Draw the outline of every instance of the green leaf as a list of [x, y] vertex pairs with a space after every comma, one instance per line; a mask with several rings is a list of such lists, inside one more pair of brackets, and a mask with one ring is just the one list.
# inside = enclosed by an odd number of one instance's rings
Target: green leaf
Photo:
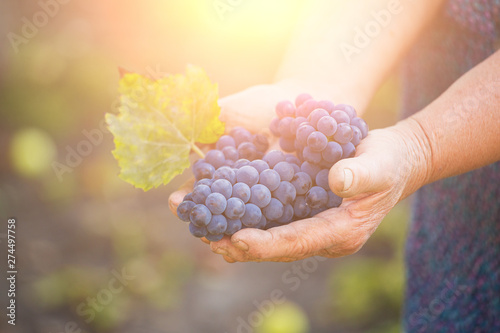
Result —
[[207, 75], [200, 67], [188, 66], [185, 75], [171, 75], [155, 80], [133, 73], [125, 73], [120, 82], [120, 106], [118, 115], [106, 114], [107, 125], [114, 136], [115, 149], [113, 153], [121, 168], [120, 177], [133, 185], [146, 191], [153, 187], [168, 183], [172, 178], [181, 173], [190, 166], [189, 155], [192, 150], [203, 156], [203, 154], [195, 144], [197, 142], [206, 144], [215, 142], [224, 132], [224, 124], [219, 120], [220, 108], [217, 103], [218, 97], [218, 89], [216, 84], [211, 83]]

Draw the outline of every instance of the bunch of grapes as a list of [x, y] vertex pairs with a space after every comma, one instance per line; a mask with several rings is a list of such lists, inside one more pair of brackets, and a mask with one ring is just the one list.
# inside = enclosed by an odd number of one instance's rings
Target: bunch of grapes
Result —
[[279, 102], [276, 106], [276, 117], [271, 121], [270, 130], [276, 136], [280, 137], [279, 141], [281, 149], [286, 152], [295, 152], [300, 159], [322, 168], [329, 168], [341, 159], [353, 156], [355, 152], [355, 148], [368, 133], [368, 127], [364, 120], [358, 117], [355, 110], [352, 106], [344, 104], [336, 105], [332, 102], [327, 100], [316, 101], [308, 94], [301, 94], [295, 99], [295, 104], [290, 101]]
[[[276, 110], [278, 117], [274, 119], [271, 125], [271, 131], [280, 137], [280, 146], [285, 151], [272, 150], [266, 153], [269, 144], [266, 136], [261, 134], [252, 135], [249, 131], [240, 127], [235, 128], [227, 135], [222, 136], [216, 143], [216, 149], [210, 150], [203, 159], [196, 161], [192, 168], [196, 181], [192, 192], [187, 195], [177, 209], [179, 219], [189, 222], [189, 230], [196, 237], [205, 237], [210, 241], [217, 241], [244, 228], [268, 229], [312, 216], [327, 209], [340, 206], [342, 200], [329, 189], [328, 176], [330, 167], [339, 160], [350, 156], [354, 153], [355, 147], [366, 134], [368, 129], [365, 122], [357, 117], [353, 108], [346, 105], [337, 105], [324, 101], [315, 101], [307, 94], [298, 95], [295, 105], [287, 101], [278, 103]], [[319, 154], [320, 159], [310, 157], [311, 153]], [[327, 143], [320, 149], [319, 141]]]

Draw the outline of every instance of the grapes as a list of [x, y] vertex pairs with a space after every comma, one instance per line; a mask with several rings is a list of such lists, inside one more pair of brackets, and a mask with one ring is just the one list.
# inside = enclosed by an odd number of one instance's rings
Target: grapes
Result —
[[227, 202], [226, 197], [223, 195], [219, 193], [212, 193], [206, 197], [205, 206], [209, 209], [212, 214], [216, 214], [217, 215], [221, 214], [226, 210]]
[[330, 168], [341, 159], [355, 156], [357, 145], [369, 134], [366, 122], [357, 116], [354, 108], [346, 104], [336, 104], [327, 100], [316, 101], [309, 94], [301, 94], [293, 101], [281, 101], [276, 106], [276, 117], [271, 120], [270, 127], [271, 133], [279, 139], [280, 150], [266, 151], [270, 148], [267, 136], [263, 134], [253, 134], [241, 127], [234, 127], [229, 134], [221, 136], [215, 144], [215, 148], [206, 152], [205, 158], [196, 161], [192, 168], [196, 181], [192, 192], [186, 195], [177, 209], [177, 215], [183, 221], [189, 222], [189, 231], [196, 237], [203, 237], [212, 242], [221, 240], [225, 234], [230, 236], [244, 228], [268, 229], [313, 216], [327, 209], [339, 207], [343, 200], [329, 189], [328, 177]]
[[271, 200], [271, 191], [265, 186], [261, 184], [257, 184], [251, 187], [251, 193], [250, 202], [261, 208], [263, 208], [269, 204]]
[[236, 173], [237, 181], [240, 182], [244, 183], [251, 187], [252, 186], [258, 183], [259, 179], [259, 172], [253, 167], [248, 165], [242, 167], [236, 171]]

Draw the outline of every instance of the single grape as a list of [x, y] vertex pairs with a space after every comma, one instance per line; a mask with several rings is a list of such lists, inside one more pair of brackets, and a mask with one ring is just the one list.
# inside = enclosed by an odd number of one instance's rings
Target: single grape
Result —
[[211, 219], [212, 215], [210, 211], [205, 205], [201, 204], [196, 204], [192, 209], [190, 213], [190, 222], [199, 227], [202, 227], [208, 225]]
[[295, 187], [297, 196], [298, 195], [302, 195], [306, 194], [308, 190], [312, 187], [312, 181], [310, 176], [306, 173], [302, 171], [295, 174], [291, 181], [291, 184]]
[[193, 200], [196, 204], [204, 204], [206, 199], [212, 192], [210, 187], [206, 185], [197, 185], [197, 186], [193, 188], [192, 196]]
[[207, 231], [211, 234], [217, 235], [222, 234], [226, 231], [227, 227], [227, 222], [226, 218], [222, 215], [212, 215], [212, 218], [210, 222], [207, 226]]
[[236, 175], [235, 171], [231, 168], [227, 166], [223, 166], [215, 171], [212, 182], [210, 185], [211, 186], [213, 182], [214, 181], [218, 179], [225, 179], [229, 181], [232, 185], [234, 185], [236, 181]]
[[280, 137], [279, 141], [279, 145], [282, 150], [286, 152], [294, 152], [295, 150], [295, 140], [293, 139], [289, 139], [284, 137]]
[[257, 184], [251, 187], [251, 192], [250, 203], [252, 203], [261, 208], [262, 208], [268, 205], [271, 199], [271, 191], [265, 186], [261, 184]]
[[252, 137], [252, 134], [247, 130], [241, 127], [236, 127], [231, 130], [230, 135], [234, 138], [235, 142], [235, 146], [237, 147], [242, 143], [251, 141]]
[[311, 209], [306, 203], [306, 201], [305, 196], [301, 195], [302, 196], [297, 196], [295, 200], [293, 205], [295, 217], [299, 219], [302, 219], [307, 217], [310, 215]]
[[317, 128], [317, 123], [321, 117], [328, 116], [329, 118], [330, 114], [325, 110], [320, 108], [318, 108], [313, 111], [310, 114], [307, 119], [312, 127]]
[[261, 219], [262, 213], [260, 208], [254, 204], [250, 203], [249, 203], [245, 205], [245, 212], [241, 219], [242, 224], [248, 227], [254, 227], [258, 225]]
[[348, 142], [350, 142], [353, 137], [353, 133], [352, 129], [349, 124], [345, 123], [339, 123], [337, 127], [337, 131], [334, 135], [334, 140], [340, 144], [344, 144]]
[[263, 160], [268, 163], [269, 167], [272, 168], [278, 163], [285, 160], [285, 155], [282, 151], [276, 150], [272, 150], [270, 151], [264, 155]]
[[308, 136], [314, 132], [315, 132], [315, 128], [310, 125], [307, 123], [302, 123], [298, 128], [296, 132], [296, 141], [300, 143], [304, 148], [307, 144]]
[[295, 117], [296, 108], [292, 102], [287, 100], [285, 100], [277, 103], [275, 110], [276, 110], [276, 115], [281, 119], [285, 118], [286, 117]]
[[202, 163], [194, 164], [192, 170], [196, 180], [199, 180], [205, 178], [212, 178], [213, 174], [215, 170], [214, 166], [210, 164], [205, 162], [200, 162]]
[[251, 142], [242, 142], [238, 147], [238, 153], [240, 158], [251, 160], [255, 159], [257, 154], [257, 149], [253, 143]]
[[325, 116], [321, 118], [320, 118], [317, 123], [317, 129], [326, 136], [329, 137], [334, 135], [337, 129], [337, 123], [335, 119], [329, 116]]
[[286, 181], [282, 181], [276, 190], [272, 193], [274, 198], [278, 199], [281, 202], [285, 205], [287, 204], [291, 204], [295, 198], [296, 196], [296, 190], [295, 188], [290, 182]]
[[356, 117], [352, 119], [351, 124], [357, 127], [361, 130], [362, 134], [362, 138], [364, 138], [367, 136], [368, 132], [368, 126], [364, 120], [358, 117]]
[[269, 165], [264, 160], [258, 159], [250, 162], [249, 165], [255, 168], [259, 173], [259, 174], [263, 171], [269, 169]]
[[311, 163], [318, 164], [321, 162], [322, 158], [322, 153], [320, 152], [313, 152], [309, 147], [305, 147], [303, 151], [303, 158], [307, 161]]
[[219, 241], [223, 238], [224, 234], [211, 234], [209, 233], [204, 237], [211, 242], [215, 242]]
[[318, 131], [314, 131], [316, 132], [311, 133], [308, 138], [307, 141], [307, 146], [310, 148], [312, 152], [317, 152], [319, 153], [324, 150], [328, 142], [328, 140], [326, 136], [322, 133]]
[[197, 204], [192, 201], [183, 201], [177, 208], [177, 215], [182, 221], [189, 222], [190, 220], [189, 216], [192, 209], [192, 208]]
[[272, 168], [279, 174], [281, 180], [284, 181], [289, 181], [293, 178], [294, 174], [294, 170], [290, 163], [286, 162], [287, 161], [283, 161], [278, 163]]
[[317, 173], [315, 180], [316, 184], [316, 185], [321, 187], [326, 190], [329, 190], [329, 183], [328, 181], [329, 169], [323, 169]]
[[244, 166], [249, 165], [250, 161], [246, 159], [242, 158], [240, 159], [239, 159], [235, 162], [234, 167], [236, 169], [238, 169]]
[[279, 132], [281, 137], [290, 138], [294, 139], [292, 138], [294, 138], [296, 133], [292, 132], [292, 125], [294, 118], [288, 117], [284, 117], [286, 118], [281, 119], [279, 124], [278, 127]]
[[330, 166], [339, 161], [342, 157], [342, 155], [343, 151], [341, 145], [336, 142], [329, 142], [326, 148], [321, 152], [322, 157], [326, 162], [330, 163]]
[[355, 146], [350, 142], [341, 145], [343, 153], [342, 154], [343, 157], [346, 158], [354, 156], [355, 150]]
[[286, 154], [285, 157], [285, 161], [292, 164], [300, 165], [302, 163], [295, 155], [291, 154]]
[[279, 128], [280, 118], [276, 117], [271, 120], [271, 122], [269, 128], [271, 132], [274, 136], [280, 136]]
[[243, 200], [239, 198], [235, 197], [231, 197], [233, 198], [228, 199], [226, 208], [224, 212], [225, 216], [229, 219], [240, 219], [243, 215], [245, 212], [245, 204]]
[[297, 109], [296, 114], [297, 116], [301, 116], [307, 118], [312, 111], [316, 109], [318, 104], [317, 101], [313, 100], [314, 99], [310, 99], [306, 101], [301, 105]]
[[286, 224], [292, 221], [292, 220], [294, 216], [294, 209], [292, 205], [290, 204], [286, 204], [283, 209], [283, 213], [281, 217], [275, 221], [281, 224]]
[[227, 219], [227, 228], [225, 232], [226, 235], [232, 235], [238, 231], [241, 230], [242, 226], [241, 220], [239, 219]]
[[267, 206], [263, 208], [262, 212], [269, 222], [270, 221], [276, 220], [282, 216], [284, 211], [284, 207], [282, 203], [278, 200], [274, 198], [272, 198], [270, 202]]
[[328, 195], [327, 209], [328, 208], [335, 208], [340, 206], [342, 202], [342, 198], [338, 196], [330, 190], [331, 191], [327, 191]]
[[304, 117], [298, 117], [293, 120], [292, 125], [291, 131], [295, 134], [298, 128], [302, 123], [306, 123], [308, 122], [306, 118]]
[[227, 199], [231, 198], [232, 192], [232, 186], [231, 182], [225, 179], [217, 179], [219, 180], [215, 180], [211, 187], [212, 192], [217, 193], [221, 193]]
[[231, 136], [227, 135], [224, 135], [220, 137], [216, 143], [216, 149], [221, 150], [225, 147], [236, 147], [235, 142], [235, 141]]
[[[214, 180], [215, 179], [204, 178], [195, 182], [193, 188], [199, 185], [205, 185], [210, 187], [212, 184]], [[215, 173], [214, 174], [215, 176]]]
[[260, 229], [265, 229], [265, 228], [267, 224], [267, 220], [265, 216], [263, 215], [262, 214], [261, 219], [258, 224], [254, 227]]
[[259, 179], [259, 183], [267, 187], [270, 191], [274, 191], [279, 185], [281, 181], [280, 175], [274, 170], [272, 169], [268, 169], [261, 172], [260, 175]]
[[210, 164], [216, 169], [217, 169], [222, 166], [223, 166], [226, 159], [224, 154], [222, 151], [215, 149], [216, 150], [211, 150], [207, 153], [205, 157], [205, 161]]
[[[226, 197], [220, 193], [211, 193], [211, 194], [207, 196], [205, 203], [205, 204], [212, 214], [219, 215], [223, 213], [226, 209], [227, 203]], [[209, 232], [211, 232], [210, 229]]]
[[239, 159], [239, 155], [237, 150], [235, 147], [227, 146], [221, 150], [225, 156], [226, 162], [227, 164], [227, 160], [235, 161]]
[[183, 201], [193, 201], [192, 194], [193, 193], [188, 193], [188, 194], [184, 196]]
[[298, 95], [295, 100], [295, 105], [297, 108], [302, 105], [305, 101], [312, 99], [312, 96], [310, 94], [304, 93], [302, 93]]
[[241, 182], [246, 184], [251, 187], [252, 186], [258, 183], [259, 179], [259, 173], [255, 168], [248, 165], [242, 167], [236, 171], [237, 182]]
[[199, 227], [192, 223], [189, 223], [189, 230], [192, 235], [198, 238], [205, 237], [208, 233], [207, 229], [205, 226]]
[[360, 142], [362, 138], [362, 134], [361, 130], [357, 127], [353, 125], [351, 125], [351, 129], [353, 130], [353, 138], [351, 139], [351, 143], [355, 146], [357, 146]]
[[346, 104], [339, 104], [335, 106], [335, 110], [341, 110], [345, 112], [349, 115], [350, 119], [354, 119], [352, 118], [356, 117], [356, 113], [355, 109], [351, 106]]
[[307, 205], [311, 207], [312, 209], [316, 208], [325, 207], [328, 201], [328, 195], [326, 191], [326, 190], [319, 186], [313, 186], [308, 192], [306, 195], [306, 201]]
[[268, 149], [269, 147], [269, 143], [267, 137], [263, 134], [262, 134], [258, 133], [260, 134], [255, 134], [253, 137], [252, 142], [255, 146], [257, 150], [257, 151], [265, 153]]
[[317, 102], [317, 107], [325, 110], [330, 113], [334, 110], [335, 110], [335, 106], [333, 102], [328, 100], [321, 100]]
[[318, 165], [313, 164], [309, 162], [306, 161], [302, 163], [301, 167], [301, 171], [306, 173], [312, 178], [310, 179], [315, 179], [315, 178], [317, 174], [321, 169]]
[[249, 200], [251, 195], [251, 190], [249, 186], [247, 184], [243, 183], [236, 183], [233, 187], [232, 194], [234, 198], [238, 198], [242, 200], [246, 204]]
[[336, 110], [331, 113], [331, 117], [335, 119], [337, 123], [337, 124], [344, 123], [349, 124], [350, 122], [350, 118], [348, 114], [344, 111], [340, 110]]

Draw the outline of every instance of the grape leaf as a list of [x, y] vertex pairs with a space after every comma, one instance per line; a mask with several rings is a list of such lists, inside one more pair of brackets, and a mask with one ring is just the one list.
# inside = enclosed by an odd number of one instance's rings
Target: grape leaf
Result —
[[172, 178], [181, 173], [190, 166], [189, 155], [192, 150], [203, 156], [203, 154], [195, 144], [197, 142], [206, 144], [215, 142], [224, 132], [224, 124], [219, 120], [220, 110], [218, 103], [218, 89], [216, 84], [211, 83], [207, 75], [200, 67], [188, 66], [185, 75], [171, 75], [154, 80], [139, 74], [125, 73], [119, 83], [120, 101], [119, 114], [106, 114], [107, 125], [114, 136], [115, 149], [113, 153], [121, 168], [120, 177], [133, 185], [146, 191], [162, 184], [167, 184]]

